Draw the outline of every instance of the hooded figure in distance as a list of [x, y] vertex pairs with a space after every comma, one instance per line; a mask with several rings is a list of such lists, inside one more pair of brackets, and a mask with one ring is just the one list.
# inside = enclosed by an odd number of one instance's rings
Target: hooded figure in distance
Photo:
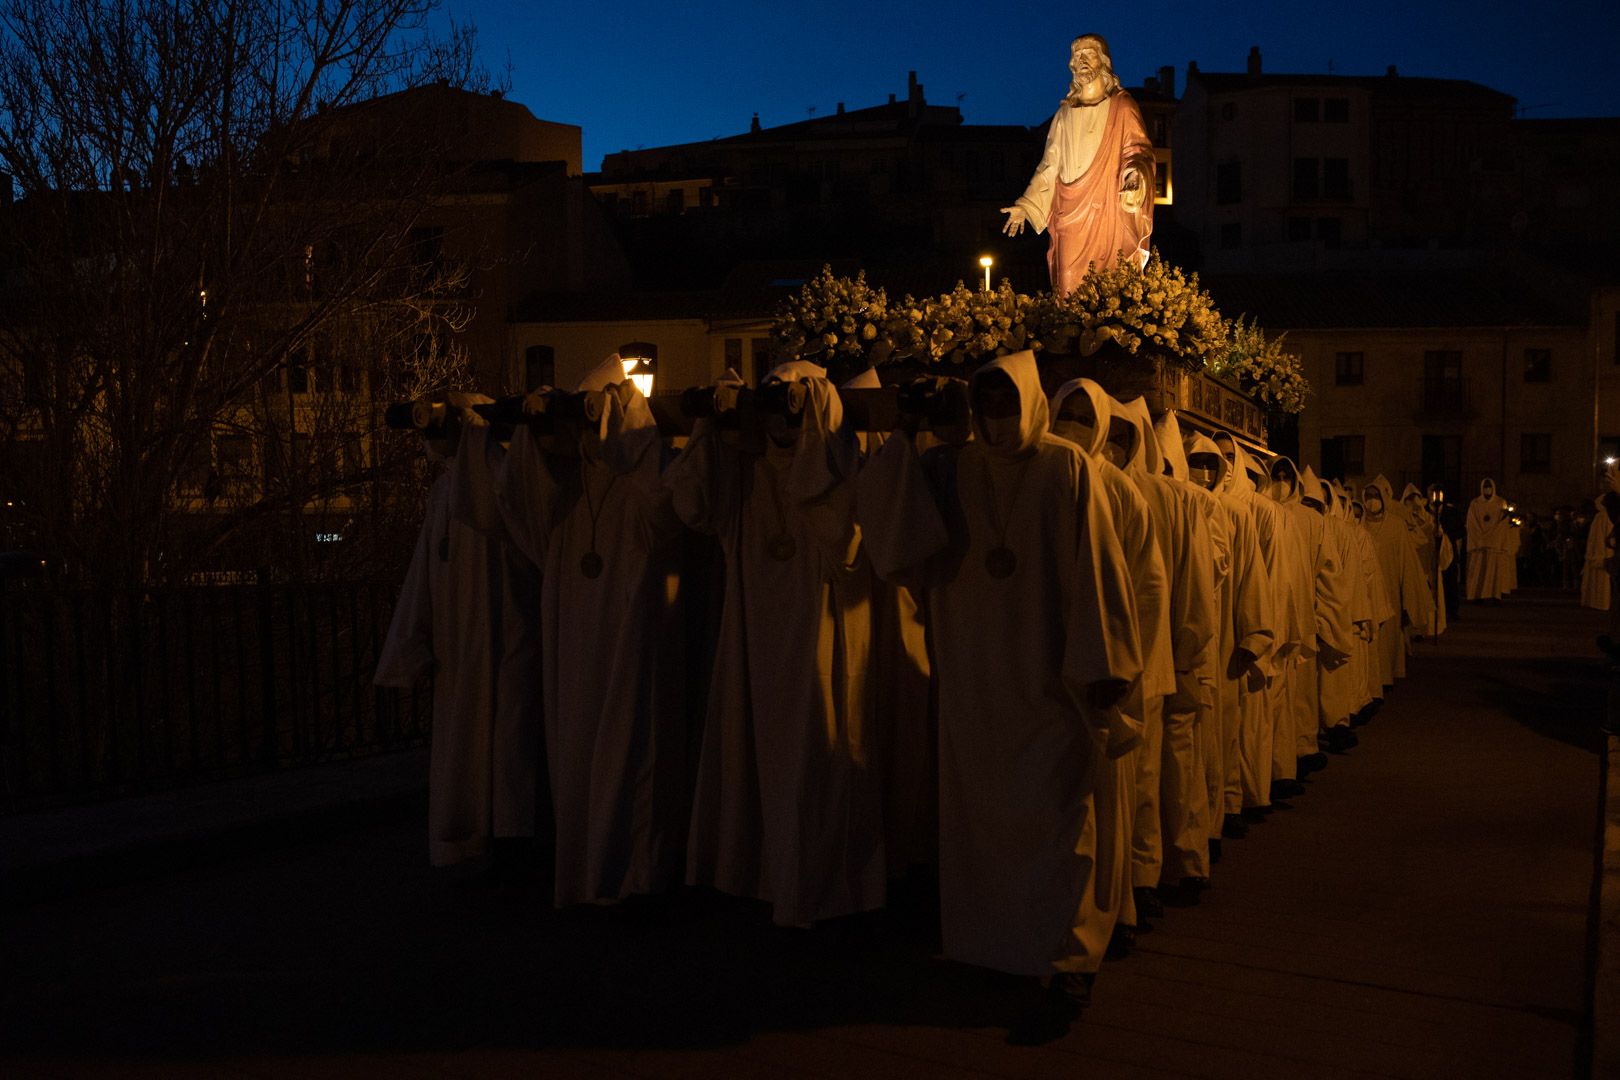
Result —
[[1513, 573], [1509, 565], [1514, 556], [1515, 541], [1508, 504], [1497, 492], [1494, 481], [1488, 478], [1481, 481], [1479, 494], [1469, 505], [1466, 521], [1467, 544], [1465, 597], [1469, 600], [1497, 600], [1510, 591], [1513, 583]]

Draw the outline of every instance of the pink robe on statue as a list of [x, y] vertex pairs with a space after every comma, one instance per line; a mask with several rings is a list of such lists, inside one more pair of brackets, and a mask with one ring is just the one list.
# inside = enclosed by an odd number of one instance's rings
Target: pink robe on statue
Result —
[[[1085, 110], [1104, 107], [1061, 105], [1052, 119], [1043, 156], [1024, 194], [1016, 202], [1036, 232], [1050, 231], [1048, 262], [1052, 291], [1061, 296], [1075, 289], [1092, 263], [1105, 268], [1122, 252], [1140, 267], [1147, 259], [1153, 212], [1154, 156], [1138, 104], [1122, 89], [1105, 98], [1108, 112], [1095, 154], [1088, 163], [1068, 162], [1067, 154], [1077, 141], [1069, 129], [1080, 122]], [[1120, 206], [1120, 191], [1126, 169], [1136, 169], [1146, 190], [1143, 205], [1133, 214]]]

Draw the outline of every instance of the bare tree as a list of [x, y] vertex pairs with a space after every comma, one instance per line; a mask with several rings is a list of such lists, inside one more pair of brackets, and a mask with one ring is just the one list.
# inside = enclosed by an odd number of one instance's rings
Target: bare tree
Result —
[[362, 534], [392, 539], [394, 517], [415, 513], [421, 488], [409, 480], [411, 448], [376, 437], [381, 402], [461, 381], [465, 366], [448, 342], [471, 316], [467, 262], [445, 258], [432, 211], [459, 183], [458, 166], [446, 156], [445, 134], [412, 114], [412, 87], [484, 87], [470, 28], [428, 31], [436, 0], [0, 0], [0, 167], [10, 174], [0, 220], [0, 476], [6, 477], [3, 543], [39, 546], [80, 579], [124, 584], [182, 580], [218, 566], [272, 566], [286, 575], [320, 572], [307, 540], [318, 532], [347, 536], [349, 559], [363, 565], [379, 557], [351, 541]]

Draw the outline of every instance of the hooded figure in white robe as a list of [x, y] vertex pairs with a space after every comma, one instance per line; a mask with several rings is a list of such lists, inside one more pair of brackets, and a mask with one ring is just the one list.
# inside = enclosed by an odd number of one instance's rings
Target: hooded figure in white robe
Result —
[[883, 906], [886, 876], [879, 781], [870, 744], [871, 575], [853, 518], [858, 446], [846, 428], [837, 392], [818, 366], [798, 361], [776, 367], [768, 378], [790, 384], [804, 399], [798, 418], [766, 418], [762, 436], [744, 446], [721, 433], [712, 419], [699, 421], [686, 448], [664, 475], [680, 517], [692, 528], [716, 535], [726, 557], [724, 605], [694, 799], [687, 872], [689, 883], [768, 901], [778, 925], [799, 926]]
[[1406, 626], [1426, 626], [1433, 616], [1433, 590], [1424, 573], [1419, 553], [1420, 536], [1413, 530], [1410, 511], [1404, 504], [1395, 501], [1392, 487], [1384, 476], [1378, 475], [1361, 493], [1366, 513], [1363, 524], [1374, 542], [1387, 601], [1397, 614], [1395, 618], [1380, 625], [1376, 633], [1374, 647], [1377, 653], [1383, 683], [1374, 697], [1382, 697], [1382, 690], [1406, 675], [1407, 643]]
[[[1163, 413], [1154, 424], [1165, 473], [1187, 493], [1202, 512], [1210, 543], [1213, 595], [1214, 634], [1196, 676], [1196, 685], [1185, 685], [1188, 695], [1198, 694], [1193, 747], [1197, 782], [1190, 812], [1196, 820], [1194, 849], [1203, 856], [1193, 862], [1202, 871], [1183, 874], [1183, 882], [1205, 880], [1209, 877], [1211, 845], [1221, 839], [1224, 814], [1224, 737], [1221, 702], [1224, 691], [1226, 665], [1239, 639], [1252, 638], [1247, 648], [1253, 653], [1264, 647], [1257, 601], [1245, 609], [1234, 578], [1233, 531], [1230, 515], [1210, 488], [1194, 481], [1187, 461], [1183, 431], [1174, 410]], [[1250, 601], [1257, 600], [1252, 588], [1246, 594]], [[1178, 678], [1178, 701], [1183, 687]], [[1213, 473], [1207, 483], [1215, 483]]]
[[1074, 445], [1048, 433], [1048, 408], [1031, 351], [992, 360], [975, 375], [974, 441], [918, 454], [910, 437], [891, 438], [860, 474], [862, 527], [874, 565], [883, 577], [909, 583], [923, 592], [938, 683], [940, 778], [940, 892], [944, 953], [952, 959], [1022, 975], [1096, 972], [1113, 928], [1111, 918], [1096, 910], [1094, 872], [1097, 844], [1093, 794], [1098, 769], [1107, 758], [1129, 752], [1139, 739], [1116, 707], [1142, 675], [1135, 607], [1125, 559], [1090, 464]]
[[[872, 597], [873, 625], [872, 635], [873, 755], [882, 787], [886, 855], [892, 878], [915, 866], [933, 866], [937, 859], [938, 834], [937, 733], [930, 688], [931, 670], [926, 633], [926, 619], [916, 596], [904, 586], [874, 580]], [[890, 436], [877, 432], [858, 433], [862, 465]], [[879, 389], [882, 384], [875, 368], [868, 368], [845, 383], [844, 389]]]
[[1372, 597], [1359, 549], [1332, 485], [1319, 479], [1307, 468], [1304, 478], [1307, 492], [1314, 490], [1322, 510], [1324, 525], [1324, 545], [1332, 547], [1336, 564], [1342, 568], [1345, 625], [1341, 629], [1345, 660], [1341, 666], [1332, 667], [1319, 663], [1319, 711], [1321, 728], [1326, 733], [1349, 724], [1350, 718], [1363, 704], [1366, 685], [1364, 647], [1371, 639], [1373, 618]]
[[1587, 533], [1581, 587], [1581, 606], [1600, 610], [1608, 610], [1610, 605], [1611, 582], [1606, 563], [1612, 554], [1611, 541], [1613, 526], [1602, 498], [1594, 500], [1595, 510]]
[[[1247, 794], [1257, 793], [1258, 779], [1252, 775], [1245, 778], [1245, 761], [1242, 753], [1243, 695], [1264, 692], [1267, 677], [1262, 663], [1274, 650], [1278, 634], [1265, 563], [1249, 503], [1228, 490], [1228, 475], [1232, 467], [1213, 440], [1198, 432], [1187, 437], [1183, 448], [1196, 482], [1207, 481], [1225, 519], [1229, 541], [1231, 613], [1230, 631], [1223, 618], [1217, 701], [1220, 730], [1218, 749], [1206, 765], [1211, 791], [1213, 825], [1221, 834], [1242, 835], [1240, 818]], [[1206, 462], [1214, 475], [1204, 477], [1199, 469]]]
[[1289, 695], [1289, 711], [1292, 717], [1293, 751], [1296, 761], [1317, 755], [1320, 726], [1320, 694], [1322, 673], [1341, 667], [1350, 660], [1354, 637], [1348, 621], [1349, 581], [1341, 562], [1338, 547], [1329, 539], [1319, 483], [1309, 467], [1301, 474], [1292, 460], [1280, 457], [1271, 464], [1268, 495], [1289, 514], [1301, 547], [1301, 556], [1311, 570], [1311, 627], [1306, 630], [1310, 658], [1295, 667]]
[[1466, 518], [1466, 534], [1467, 542], [1465, 599], [1470, 600], [1497, 600], [1510, 590], [1512, 575], [1509, 565], [1512, 559], [1513, 531], [1506, 502], [1497, 492], [1494, 481], [1488, 478], [1481, 481], [1479, 495], [1470, 502]]
[[1450, 537], [1438, 527], [1423, 492], [1409, 482], [1403, 491], [1401, 501], [1406, 510], [1424, 580], [1425, 593], [1429, 598], [1430, 619], [1425, 623], [1415, 624], [1410, 628], [1414, 634], [1433, 638], [1444, 632], [1447, 625], [1443, 574], [1454, 562], [1455, 550]]
[[1215, 552], [1204, 502], [1191, 486], [1166, 474], [1167, 463], [1145, 398], [1139, 397], [1112, 408], [1136, 427], [1137, 441], [1123, 469], [1147, 500], [1170, 583], [1170, 643], [1175, 689], [1165, 698], [1162, 713], [1163, 735], [1156, 774], [1138, 789], [1136, 840], [1133, 846], [1133, 880], [1139, 889], [1209, 877], [1206, 815], [1199, 807], [1207, 802], [1196, 747], [1198, 713], [1205, 700], [1212, 701], [1214, 687], [1201, 679], [1218, 652], [1220, 606], [1215, 583]]
[[671, 542], [682, 530], [660, 480], [662, 445], [649, 405], [613, 354], [585, 376], [576, 391], [594, 395], [601, 408], [599, 419], [547, 435], [518, 424], [495, 482], [500, 519], [516, 546], [540, 572], [539, 617], [546, 754], [556, 823], [555, 903], [559, 906], [661, 891], [679, 882], [689, 805], [682, 639], [666, 584], [674, 566]]
[[1284, 511], [1258, 490], [1265, 478], [1264, 470], [1229, 432], [1216, 432], [1215, 442], [1230, 465], [1225, 481], [1227, 493], [1247, 505], [1254, 520], [1256, 539], [1263, 559], [1267, 609], [1274, 632], [1273, 649], [1260, 661], [1265, 683], [1259, 687], [1240, 686], [1241, 729], [1240, 748], [1245, 808], [1269, 806], [1273, 774], [1275, 733], [1286, 673], [1299, 647], [1299, 627], [1293, 616], [1295, 584], [1287, 556]]
[[1372, 613], [1370, 635], [1365, 641], [1362, 651], [1364, 662], [1360, 710], [1364, 712], [1381, 700], [1383, 687], [1393, 681], [1384, 673], [1383, 660], [1376, 647], [1378, 635], [1391, 627], [1400, 639], [1404, 652], [1404, 633], [1400, 632], [1399, 610], [1389, 599], [1376, 546], [1365, 524], [1365, 505], [1353, 495], [1341, 492], [1365, 579]]
[[[1053, 433], [1077, 445], [1087, 455], [1092, 483], [1104, 493], [1129, 574], [1136, 605], [1144, 668], [1143, 679], [1120, 705], [1124, 720], [1139, 732], [1140, 746], [1100, 768], [1095, 800], [1098, 840], [1096, 901], [1102, 910], [1118, 909], [1120, 924], [1130, 928], [1138, 925], [1133, 888], [1156, 887], [1160, 845], [1158, 833], [1158, 761], [1162, 748], [1162, 706], [1164, 697], [1175, 691], [1174, 664], [1171, 648], [1170, 587], [1148, 500], [1121, 468], [1140, 446], [1140, 434], [1128, 420], [1114, 416], [1117, 403], [1092, 379], [1075, 379], [1061, 386], [1049, 403]], [[1138, 857], [1153, 864], [1152, 882], [1137, 882], [1134, 865]], [[1146, 788], [1151, 788], [1150, 819], [1138, 822], [1137, 815]]]
[[[430, 753], [428, 835], [430, 864], [442, 867], [488, 854], [496, 835], [533, 836], [535, 789], [503, 782], [502, 764], [522, 755], [497, 737], [496, 696], [502, 652], [502, 556], [499, 541], [472, 528], [452, 512], [458, 500], [455, 471], [446, 468], [431, 486], [425, 519], [378, 661], [375, 684], [410, 689], [424, 676], [433, 675], [433, 726]], [[428, 457], [441, 464], [453, 460], [461, 432], [482, 422], [470, 408], [491, 399], [454, 392], [448, 400], [454, 415], [449, 433], [427, 438]]]

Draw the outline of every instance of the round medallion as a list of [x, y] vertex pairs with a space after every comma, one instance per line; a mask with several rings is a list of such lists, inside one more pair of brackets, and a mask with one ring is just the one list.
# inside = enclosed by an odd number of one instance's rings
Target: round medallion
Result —
[[999, 546], [990, 551], [985, 558], [986, 571], [993, 577], [999, 579], [1004, 579], [1012, 575], [1016, 568], [1017, 562], [1016, 557], [1012, 550], [1004, 546]]
[[769, 539], [766, 548], [768, 555], [776, 561], [785, 562], [791, 560], [796, 555], [796, 542], [792, 536], [785, 534], [780, 534]]
[[604, 560], [594, 549], [582, 556], [580, 563], [581, 572], [586, 578], [594, 579], [600, 576], [604, 568]]

